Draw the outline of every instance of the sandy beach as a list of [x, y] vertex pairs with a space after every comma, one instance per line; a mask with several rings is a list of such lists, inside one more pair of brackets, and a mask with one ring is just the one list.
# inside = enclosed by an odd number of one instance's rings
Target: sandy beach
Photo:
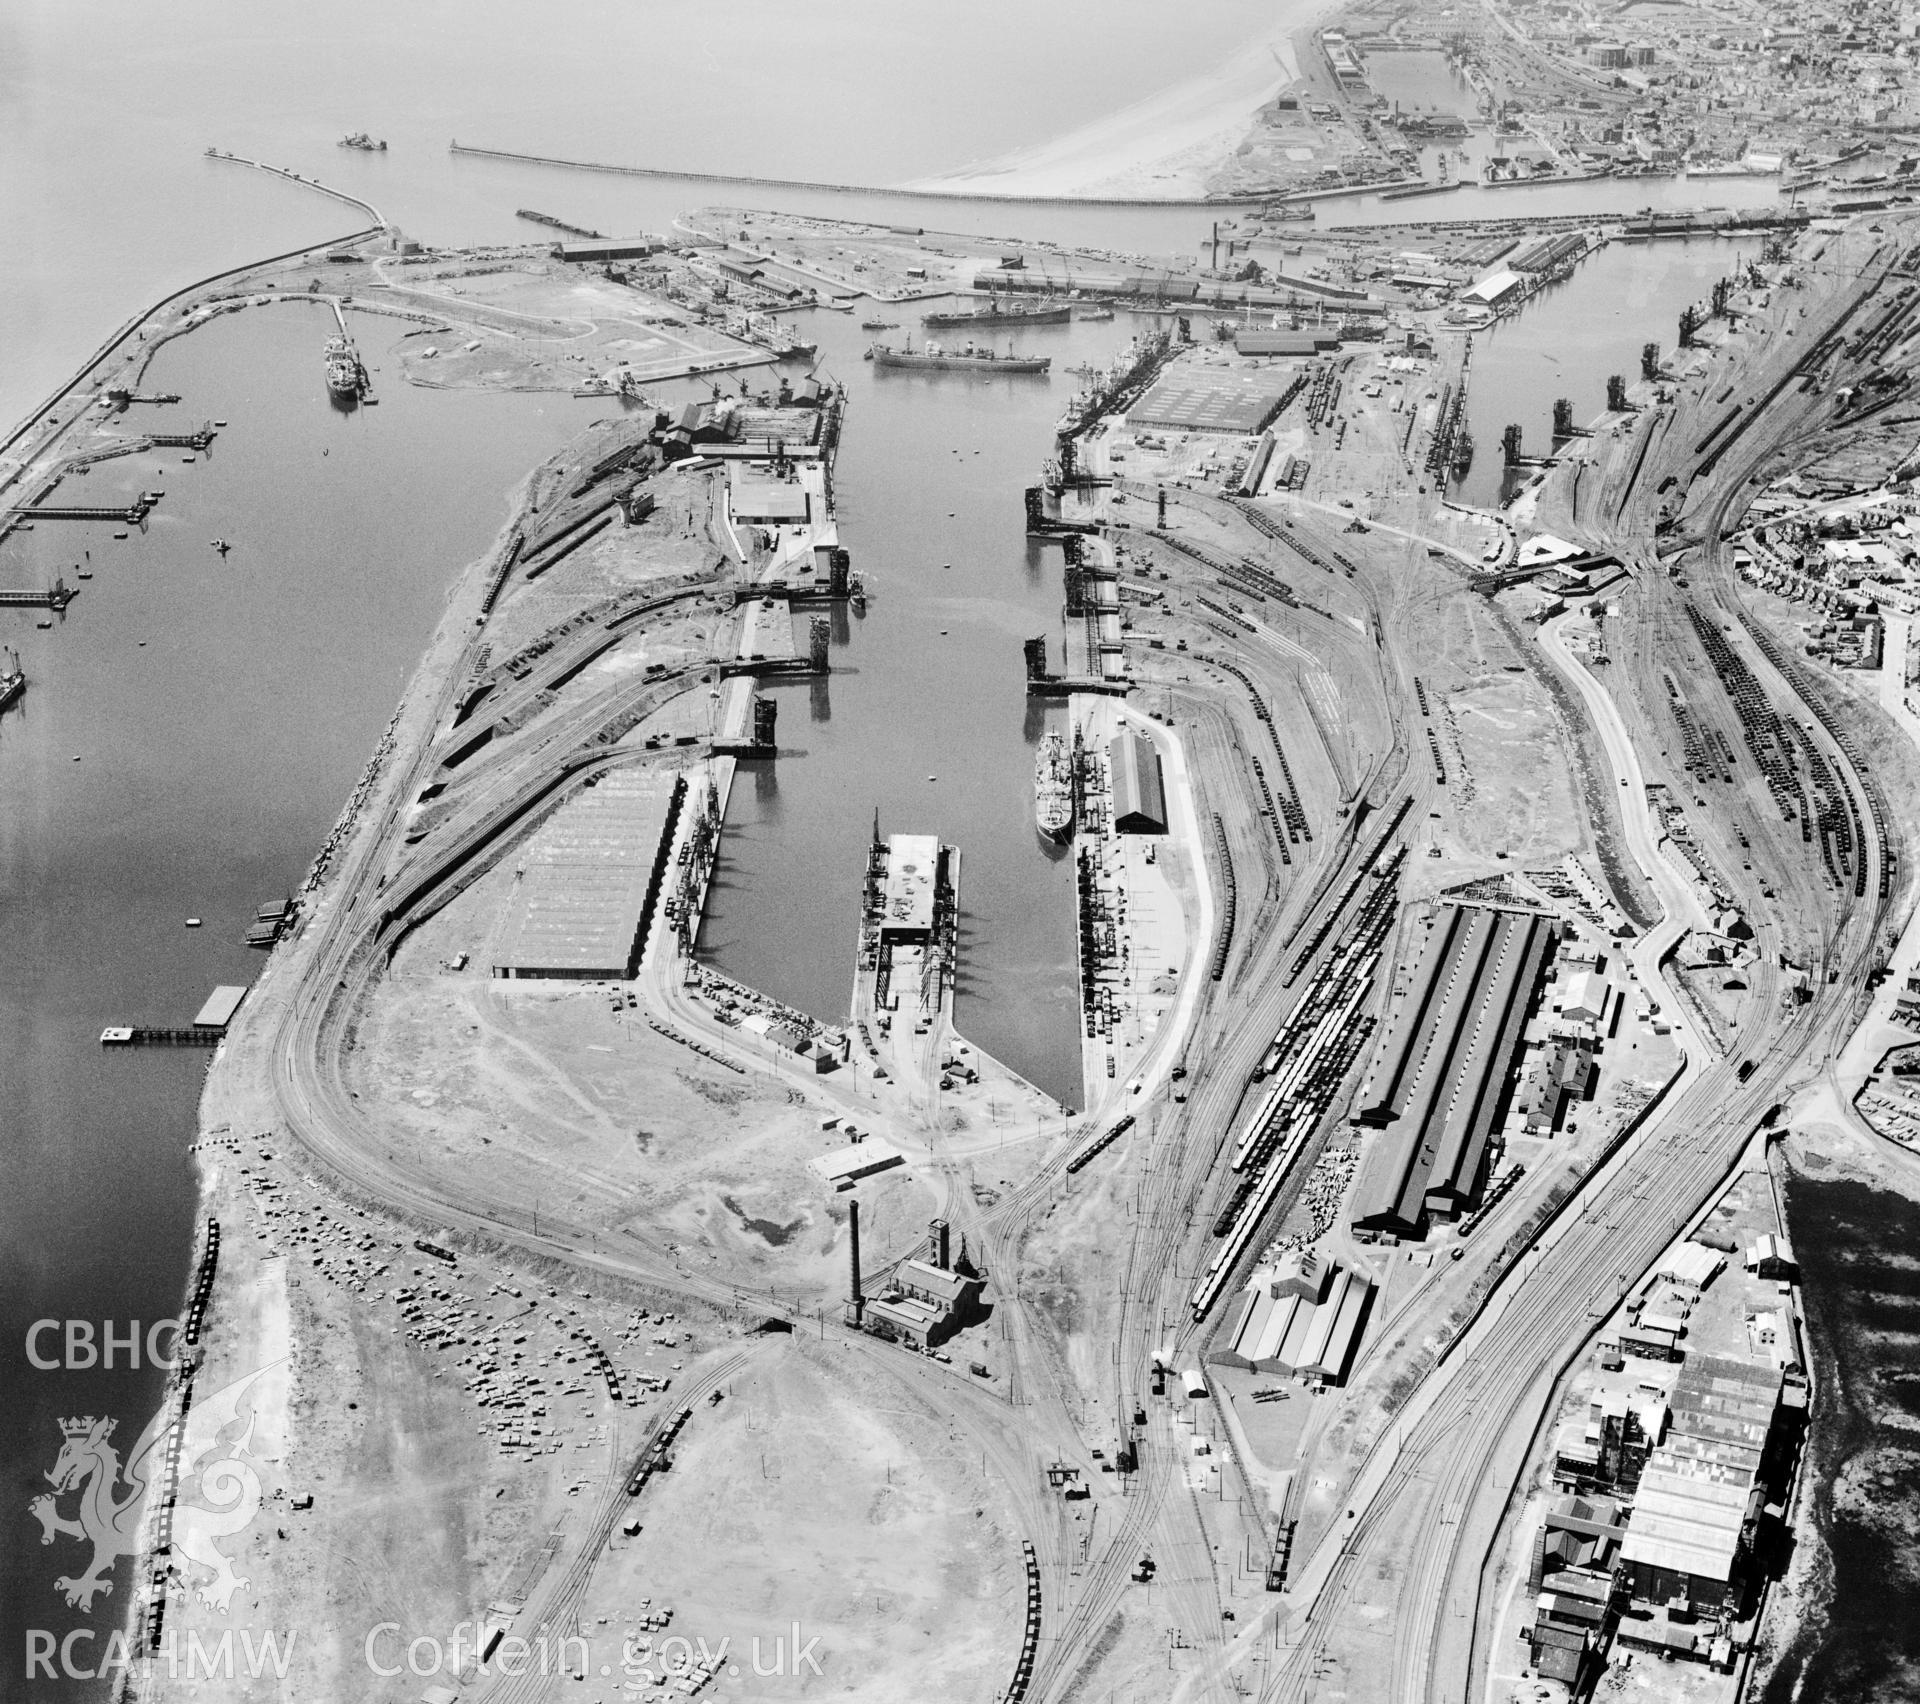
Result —
[[901, 186], [906, 188], [1009, 197], [1200, 197], [1207, 192], [1209, 179], [1244, 140], [1256, 111], [1298, 76], [1301, 35], [1339, 10], [1335, 0], [1297, 0], [1283, 26], [1244, 44], [1212, 70], [1050, 140]]

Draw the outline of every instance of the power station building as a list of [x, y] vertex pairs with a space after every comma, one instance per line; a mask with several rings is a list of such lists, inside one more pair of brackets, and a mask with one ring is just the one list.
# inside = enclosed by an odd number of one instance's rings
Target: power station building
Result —
[[1382, 1039], [1357, 1098], [1355, 1122], [1381, 1131], [1366, 1154], [1354, 1196], [1351, 1220], [1357, 1230], [1415, 1236], [1434, 1218], [1451, 1219], [1471, 1206], [1484, 1184], [1490, 1136], [1507, 1094], [1527, 1021], [1559, 935], [1559, 923], [1537, 913], [1448, 905], [1438, 909], [1405, 988], [1384, 1021]]
[[948, 1221], [939, 1218], [931, 1222], [926, 1259], [910, 1258], [895, 1268], [881, 1296], [865, 1299], [858, 1267], [857, 1218], [853, 1230], [853, 1296], [850, 1302], [868, 1328], [879, 1327], [924, 1348], [930, 1348], [966, 1325], [976, 1312], [984, 1281], [961, 1262], [957, 1266], [950, 1257]]

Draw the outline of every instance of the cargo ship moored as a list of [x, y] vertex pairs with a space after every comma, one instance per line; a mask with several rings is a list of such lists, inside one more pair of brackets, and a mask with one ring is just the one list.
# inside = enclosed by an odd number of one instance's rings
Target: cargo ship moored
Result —
[[1043, 374], [1049, 371], [1052, 359], [1045, 357], [1020, 357], [1010, 352], [1003, 356], [990, 349], [977, 348], [970, 343], [961, 350], [947, 350], [942, 345], [929, 341], [923, 351], [899, 350], [876, 344], [867, 351], [867, 358], [880, 368], [935, 370], [969, 370], [1016, 374]]
[[1034, 781], [1035, 791], [1036, 827], [1042, 837], [1055, 844], [1062, 844], [1071, 836], [1074, 825], [1074, 803], [1071, 766], [1065, 741], [1059, 733], [1047, 733], [1041, 741], [1036, 756]]

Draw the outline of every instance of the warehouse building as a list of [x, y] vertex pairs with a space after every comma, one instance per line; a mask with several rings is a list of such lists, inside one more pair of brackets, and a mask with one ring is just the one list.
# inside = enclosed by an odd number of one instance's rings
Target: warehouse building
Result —
[[492, 961], [492, 975], [502, 979], [630, 979], [636, 974], [648, 927], [665, 878], [675, 824], [687, 789], [684, 777], [674, 777], [670, 790], [662, 776], [637, 770], [615, 770], [590, 784], [540, 829], [519, 856], [506, 920]]
[[1490, 308], [1497, 307], [1506, 302], [1522, 288], [1524, 282], [1520, 274], [1510, 269], [1502, 269], [1462, 292], [1459, 299], [1464, 302], [1477, 303]]
[[1123, 728], [1109, 743], [1114, 828], [1119, 833], [1162, 834], [1168, 831], [1168, 817], [1160, 758], [1152, 742], [1132, 730]]
[[661, 237], [644, 234], [626, 238], [597, 238], [557, 243], [550, 252], [564, 262], [584, 264], [602, 264], [617, 260], [644, 259], [662, 251], [666, 245]]
[[1233, 330], [1234, 342], [1239, 353], [1248, 356], [1311, 357], [1320, 353], [1338, 350], [1341, 340], [1337, 334], [1322, 330], [1281, 330], [1240, 327]]
[[1214, 1357], [1221, 1363], [1267, 1373], [1296, 1374], [1334, 1385], [1343, 1382], [1363, 1331], [1373, 1292], [1372, 1284], [1361, 1275], [1324, 1261], [1311, 1250], [1294, 1250], [1274, 1266], [1256, 1269], [1237, 1303], [1220, 1340], [1227, 1347]]
[[1452, 1218], [1472, 1205], [1484, 1185], [1490, 1135], [1506, 1101], [1525, 1027], [1560, 931], [1556, 921], [1534, 913], [1443, 905], [1433, 920], [1407, 986], [1383, 1023], [1381, 1042], [1357, 1099], [1355, 1122], [1381, 1130], [1363, 1162], [1353, 1201], [1352, 1224], [1361, 1231], [1419, 1236], [1431, 1217]]

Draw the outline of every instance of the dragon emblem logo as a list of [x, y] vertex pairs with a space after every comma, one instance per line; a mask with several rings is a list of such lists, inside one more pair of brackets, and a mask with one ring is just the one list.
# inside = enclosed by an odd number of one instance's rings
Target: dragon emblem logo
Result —
[[[52, 1469], [44, 1475], [54, 1489], [33, 1499], [27, 1509], [41, 1524], [43, 1545], [64, 1537], [92, 1544], [92, 1560], [83, 1572], [59, 1577], [53, 1582], [69, 1606], [91, 1614], [94, 1596], [113, 1593], [112, 1572], [121, 1557], [135, 1554], [150, 1493], [158, 1501], [167, 1489], [169, 1453], [174, 1456], [171, 1566], [179, 1578], [184, 1563], [194, 1563], [212, 1576], [199, 1590], [201, 1602], [225, 1615], [235, 1592], [247, 1584], [214, 1541], [243, 1531], [259, 1510], [262, 1486], [250, 1458], [256, 1416], [249, 1393], [267, 1369], [261, 1368], [191, 1406], [175, 1432], [172, 1405], [164, 1405], [141, 1435], [124, 1465], [111, 1440], [118, 1422], [89, 1416], [61, 1420], [62, 1444]], [[71, 1495], [79, 1499], [75, 1519], [61, 1513], [60, 1502]], [[240, 1422], [245, 1409], [244, 1428], [228, 1442], [222, 1438]]]

